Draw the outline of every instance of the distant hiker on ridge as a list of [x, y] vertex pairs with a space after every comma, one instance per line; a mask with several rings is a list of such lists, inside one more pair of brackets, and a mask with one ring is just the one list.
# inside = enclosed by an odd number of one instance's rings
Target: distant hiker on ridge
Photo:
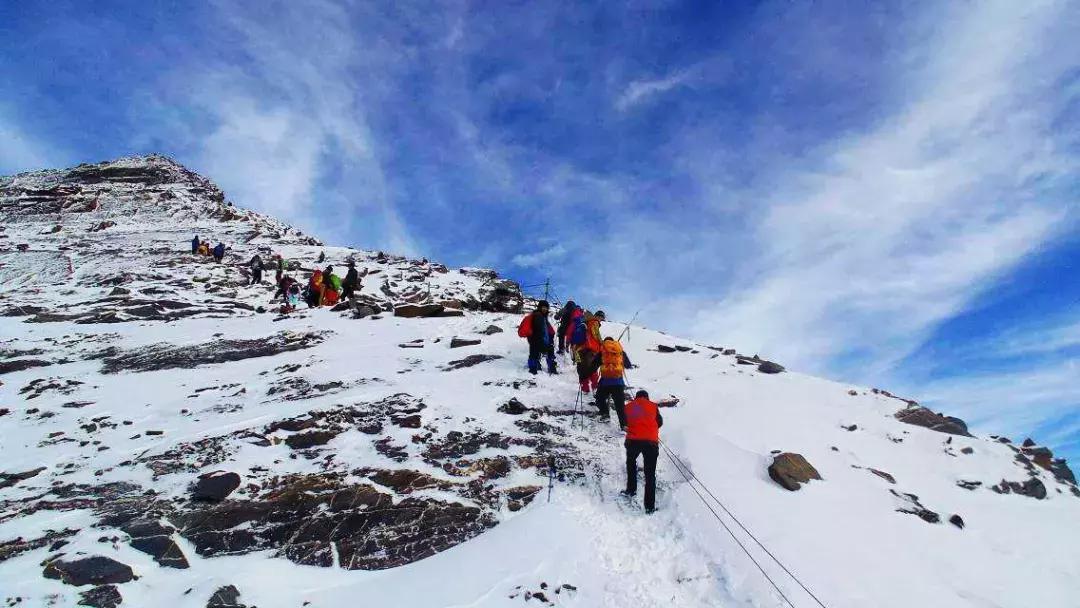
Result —
[[198, 236], [199, 235], [195, 235], [191, 242], [191, 252], [193, 255], [198, 253], [200, 244], [200, 240]]
[[627, 485], [622, 494], [629, 498], [636, 495], [637, 487], [637, 455], [643, 455], [645, 478], [644, 504], [646, 513], [655, 512], [655, 472], [659, 449], [659, 428], [664, 424], [657, 405], [649, 400], [649, 395], [645, 390], [638, 390], [634, 399], [626, 405], [626, 437], [624, 442], [626, 454]]
[[359, 275], [355, 265], [355, 261], [349, 259], [348, 264], [349, 269], [342, 284], [342, 289], [341, 298], [348, 301], [354, 297], [354, 293], [360, 286]]
[[275, 254], [275, 282], [280, 283], [281, 280], [286, 268], [285, 260], [283, 258], [281, 254]]
[[541, 366], [540, 361], [541, 356], [546, 356], [548, 374], [558, 373], [554, 353], [554, 338], [555, 330], [548, 320], [549, 304], [546, 300], [540, 300], [535, 311], [524, 318], [519, 326], [518, 335], [528, 340], [529, 352], [528, 367], [531, 374], [536, 375], [539, 371]]
[[252, 274], [250, 284], [262, 283], [262, 273], [264, 268], [261, 256], [257, 254], [249, 261], [249, 265]]
[[226, 247], [223, 243], [219, 242], [213, 249], [213, 257], [217, 263], [221, 263], [225, 253]]
[[624, 388], [625, 390], [624, 369], [632, 367], [630, 360], [624, 351], [620, 342], [613, 338], [607, 337], [602, 342], [599, 356], [594, 359], [592, 374], [598, 369], [600, 373], [599, 384], [595, 392], [595, 400], [600, 412], [600, 418], [606, 421], [610, 419], [608, 400], [611, 399], [621, 428], [626, 430], [626, 421], [624, 409], [625, 399]]
[[321, 264], [322, 263], [326, 260], [326, 256], [324, 251], [320, 251], [319, 257], [318, 258], [317, 263]]

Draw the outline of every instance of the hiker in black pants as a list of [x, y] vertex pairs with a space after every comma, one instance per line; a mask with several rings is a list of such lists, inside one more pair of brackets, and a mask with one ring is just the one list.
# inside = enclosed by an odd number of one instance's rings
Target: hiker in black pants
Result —
[[264, 267], [261, 256], [256, 254], [249, 263], [251, 273], [251, 280], [249, 284], [261, 283], [262, 279], [262, 274]]
[[647, 391], [639, 390], [634, 400], [626, 405], [626, 438], [624, 443], [626, 450], [627, 487], [622, 493], [626, 497], [635, 497], [637, 489], [637, 459], [640, 454], [644, 460], [645, 482], [644, 504], [646, 513], [655, 512], [655, 473], [659, 450], [659, 428], [664, 424], [656, 403], [650, 402]]
[[558, 348], [557, 352], [561, 355], [565, 352], [565, 335], [571, 319], [572, 313], [576, 307], [575, 301], [569, 300], [554, 316], [555, 320], [558, 321]]

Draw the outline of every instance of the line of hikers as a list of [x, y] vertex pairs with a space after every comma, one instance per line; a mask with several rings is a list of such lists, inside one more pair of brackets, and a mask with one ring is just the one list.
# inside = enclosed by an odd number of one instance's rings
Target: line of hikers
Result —
[[227, 248], [221, 241], [215, 246], [211, 248], [209, 241], [200, 240], [199, 236], [195, 235], [191, 242], [191, 253], [194, 255], [199, 255], [208, 257], [212, 256], [217, 263], [221, 263]]
[[[284, 262], [279, 263], [278, 287], [273, 299], [280, 297], [284, 299], [281, 313], [287, 313], [295, 310], [301, 300], [308, 304], [309, 308], [323, 306], [333, 306], [342, 301], [352, 301], [361, 287], [361, 276], [353, 260], [348, 260], [348, 270], [343, 279], [335, 273], [333, 265], [328, 265], [324, 270], [315, 270], [308, 279], [306, 286], [301, 287], [299, 282], [291, 276], [283, 274]], [[326, 261], [324, 255], [320, 261]]]
[[534, 311], [524, 318], [518, 328], [518, 335], [528, 341], [529, 348], [528, 369], [532, 375], [539, 374], [542, 358], [546, 359], [548, 374], [557, 374], [556, 341], [559, 355], [569, 351], [576, 365], [580, 391], [584, 394], [594, 393], [600, 420], [610, 421], [610, 408], [615, 410], [620, 428], [625, 434], [627, 483], [622, 495], [633, 498], [637, 490], [637, 458], [643, 457], [645, 478], [644, 505], [647, 513], [655, 512], [655, 473], [659, 450], [659, 428], [664, 423], [657, 404], [651, 401], [646, 391], [638, 389], [633, 400], [626, 402], [625, 370], [634, 367], [619, 341], [609, 336], [601, 338], [600, 328], [607, 315], [602, 311], [590, 313], [570, 300], [557, 312], [558, 330], [549, 322], [550, 306], [546, 300], [541, 300]]

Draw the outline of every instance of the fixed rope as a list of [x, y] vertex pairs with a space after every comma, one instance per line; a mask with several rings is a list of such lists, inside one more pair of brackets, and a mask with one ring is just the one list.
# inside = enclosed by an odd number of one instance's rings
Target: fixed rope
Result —
[[689, 468], [673, 450], [660, 440], [660, 444], [664, 449], [666, 454], [692, 489], [736, 542], [790, 607], [794, 608], [794, 604], [787, 597], [740, 540], [736, 536], [692, 481], [696, 482], [712, 499], [754, 542], [763, 551], [822, 608], [828, 607], [766, 547], [760, 541]]

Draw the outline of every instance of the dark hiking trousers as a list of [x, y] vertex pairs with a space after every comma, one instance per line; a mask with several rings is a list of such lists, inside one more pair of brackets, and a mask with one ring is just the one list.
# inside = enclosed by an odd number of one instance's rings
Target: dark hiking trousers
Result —
[[260, 283], [262, 282], [262, 269], [254, 269], [252, 272], [251, 284]]
[[529, 356], [528, 363], [530, 372], [535, 374], [540, 371], [541, 363], [541, 357], [545, 357], [547, 365], [548, 372], [552, 374], [556, 373], [556, 362], [554, 356], [553, 345], [538, 341], [529, 340]]
[[625, 398], [624, 387], [621, 385], [600, 385], [596, 390], [595, 395], [596, 403], [599, 409], [600, 416], [606, 419], [610, 417], [609, 406], [609, 397], [612, 401], [621, 428], [626, 426], [625, 410]]
[[647, 511], [655, 510], [655, 473], [659, 447], [657, 443], [643, 440], [625, 440], [626, 454], [627, 481], [626, 494], [634, 496], [637, 489], [637, 461], [638, 455], [642, 455], [644, 459], [645, 485], [644, 498], [644, 505]]

